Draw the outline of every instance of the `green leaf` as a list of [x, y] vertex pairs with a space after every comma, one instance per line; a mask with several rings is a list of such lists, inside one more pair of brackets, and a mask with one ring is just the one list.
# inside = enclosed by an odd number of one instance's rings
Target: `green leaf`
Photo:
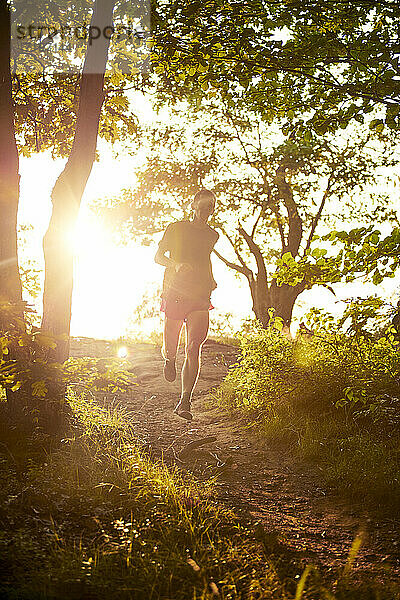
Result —
[[373, 130], [377, 128], [378, 126], [382, 126], [382, 129], [384, 125], [382, 120], [380, 119], [374, 119], [370, 122], [369, 127], [372, 131]]
[[282, 260], [284, 264], [288, 265], [294, 262], [294, 259], [291, 253], [292, 252], [287, 252], [282, 255], [281, 260]]
[[272, 324], [275, 329], [279, 331], [282, 331], [284, 323], [282, 318], [280, 317], [275, 317]]

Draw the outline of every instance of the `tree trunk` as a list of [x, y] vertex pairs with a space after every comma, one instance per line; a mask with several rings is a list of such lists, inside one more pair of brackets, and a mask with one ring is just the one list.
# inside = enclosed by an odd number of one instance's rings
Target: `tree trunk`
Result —
[[269, 289], [270, 306], [274, 307], [275, 311], [275, 316], [281, 317], [283, 319], [284, 327], [290, 327], [294, 305], [298, 297], [305, 288], [304, 284], [302, 283], [292, 286], [285, 284], [278, 286], [274, 280]]
[[17, 242], [17, 216], [19, 196], [19, 160], [14, 127], [14, 110], [12, 96], [12, 86], [10, 70], [10, 13], [6, 0], [0, 0], [0, 212], [0, 296], [3, 300], [20, 303], [22, 299], [22, 289], [18, 265]]
[[[104, 96], [103, 92], [104, 74], [107, 62], [109, 39], [103, 35], [87, 48], [80, 88], [80, 99], [74, 140], [68, 160], [54, 187], [51, 195], [53, 207], [50, 223], [43, 241], [45, 261], [45, 280], [43, 300], [43, 313], [42, 328], [57, 336], [62, 336], [51, 357], [58, 362], [63, 362], [69, 357], [69, 339], [71, 315], [71, 306], [73, 283], [73, 252], [71, 238], [76, 222], [83, 193], [94, 162], [100, 114]], [[102, 31], [105, 27], [111, 25], [115, 0], [96, 0], [91, 23]]]
[[304, 284], [299, 284], [292, 286], [285, 284], [278, 287], [274, 280], [271, 285], [267, 288], [259, 286], [255, 280], [254, 284], [250, 286], [253, 303], [253, 310], [257, 319], [261, 322], [264, 328], [268, 326], [270, 319], [268, 312], [269, 308], [275, 308], [274, 316], [283, 318], [284, 328], [288, 331], [290, 327], [294, 305], [297, 298], [304, 289]]
[[[17, 240], [17, 218], [19, 198], [19, 156], [15, 137], [14, 118], [14, 110], [12, 94], [12, 84], [10, 68], [10, 11], [6, 0], [0, 0], [0, 301], [15, 304], [15, 314], [2, 318], [2, 325], [6, 331], [16, 329], [17, 323], [13, 317], [18, 316], [23, 326], [18, 325], [24, 330], [24, 312], [22, 302], [22, 286], [19, 272]], [[28, 396], [25, 390], [12, 391], [7, 388], [7, 404], [11, 414], [18, 421], [23, 413], [24, 406], [28, 403]], [[25, 350], [11, 341], [8, 345], [8, 360], [14, 360], [21, 358]]]
[[269, 306], [268, 289], [265, 285], [261, 285], [256, 279], [252, 277], [251, 279], [248, 278], [249, 285], [253, 304], [252, 308], [254, 313], [256, 317], [262, 324], [263, 328], [267, 328], [269, 320], [268, 310]]

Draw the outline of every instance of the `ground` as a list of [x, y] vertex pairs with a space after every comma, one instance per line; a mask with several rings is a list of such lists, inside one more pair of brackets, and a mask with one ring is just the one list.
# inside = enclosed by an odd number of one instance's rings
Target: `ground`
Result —
[[[243, 419], [216, 405], [215, 391], [233, 363], [239, 359], [238, 347], [207, 340], [203, 346], [200, 375], [193, 398], [194, 418], [190, 423], [172, 413], [180, 394], [180, 373], [184, 357], [182, 346], [177, 355], [177, 380], [173, 383], [165, 382], [162, 372], [163, 360], [158, 346], [151, 344], [128, 345], [128, 364], [136, 377], [130, 393], [122, 397], [99, 399], [105, 403], [124, 406], [131, 412], [138, 440], [145, 445], [151, 456], [192, 472], [200, 479], [216, 477], [215, 488], [218, 499], [233, 508], [235, 512], [258, 523], [264, 536], [268, 536], [271, 543], [283, 546], [307, 564], [322, 565], [333, 573], [346, 563], [348, 553], [357, 534], [362, 534], [363, 542], [354, 564], [356, 570], [370, 574], [384, 582], [400, 576], [400, 528], [398, 519], [379, 516], [362, 506], [347, 501], [322, 485], [323, 478], [318, 466], [300, 462], [289, 452], [272, 450], [265, 442], [247, 429]], [[85, 338], [74, 338], [70, 354], [77, 356], [116, 357], [116, 346], [110, 342]]]

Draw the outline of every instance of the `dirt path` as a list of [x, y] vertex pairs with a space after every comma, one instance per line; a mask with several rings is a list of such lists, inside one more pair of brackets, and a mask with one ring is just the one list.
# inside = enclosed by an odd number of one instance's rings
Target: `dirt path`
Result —
[[[244, 429], [245, 425], [227, 412], [215, 407], [213, 393], [239, 355], [237, 348], [207, 340], [203, 347], [201, 372], [193, 399], [194, 420], [189, 423], [171, 413], [179, 397], [180, 387], [179, 377], [184, 356], [181, 348], [177, 358], [178, 376], [175, 383], [165, 382], [162, 373], [163, 361], [159, 349], [150, 344], [136, 344], [128, 347], [130, 363], [137, 378], [130, 395], [117, 399], [133, 413], [135, 430], [138, 438], [145, 444], [153, 456], [191, 471], [200, 479], [218, 475], [216, 486], [218, 498], [237, 512], [257, 520], [262, 533], [273, 544], [281, 542], [305, 564], [324, 565], [335, 572], [345, 564], [348, 552], [359, 529], [364, 531], [364, 541], [354, 566], [357, 570], [373, 574], [383, 581], [393, 580], [400, 575], [400, 530], [398, 521], [377, 519], [360, 507], [353, 507], [322, 488], [320, 474], [316, 467], [296, 461], [291, 455], [269, 449], [262, 441], [258, 441]], [[72, 356], [115, 357], [115, 349], [110, 342], [77, 337], [72, 344]], [[190, 443], [210, 436], [215, 437], [215, 441], [181, 455], [182, 450]]]

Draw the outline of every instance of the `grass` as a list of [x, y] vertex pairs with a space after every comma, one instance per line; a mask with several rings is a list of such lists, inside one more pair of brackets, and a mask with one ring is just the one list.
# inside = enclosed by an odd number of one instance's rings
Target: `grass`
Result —
[[193, 599], [280, 599], [307, 598], [346, 599], [359, 598], [384, 599], [394, 598], [393, 588], [366, 581], [352, 580], [351, 572], [335, 573], [336, 584], [312, 567], [304, 577], [305, 559], [291, 553], [262, 527], [239, 517], [213, 499], [213, 482], [201, 482], [160, 462], [154, 463], [136, 441], [129, 413], [119, 409], [106, 410], [84, 397], [70, 392], [69, 400], [75, 415], [71, 432], [53, 449], [41, 448], [39, 442], [20, 437], [2, 417], [0, 467], [1, 526], [0, 535], [0, 597], [11, 600], [62, 599]]
[[[372, 507], [392, 513], [397, 511], [400, 504], [400, 443], [398, 402], [399, 394], [399, 371], [398, 348], [393, 348], [383, 340], [360, 343], [353, 353], [354, 348], [346, 338], [328, 338], [328, 348], [317, 341], [303, 340], [295, 343], [271, 332], [257, 331], [242, 338], [242, 359], [230, 371], [217, 394], [217, 401], [244, 415], [251, 428], [270, 446], [288, 451], [300, 458], [318, 463], [326, 485], [354, 500], [366, 502]], [[342, 400], [346, 389], [355, 390], [364, 401]]]
[[267, 441], [272, 447], [290, 451], [301, 459], [317, 463], [321, 468], [320, 472], [326, 486], [346, 495], [352, 501], [367, 501], [371, 507], [379, 507], [384, 511], [392, 512], [398, 508], [400, 500], [400, 491], [399, 436], [397, 432], [391, 436], [389, 432], [383, 433], [379, 427], [360, 425], [355, 422], [346, 422], [338, 417], [337, 410], [320, 414], [311, 414], [302, 408], [294, 408], [290, 404], [279, 407], [271, 414], [266, 415], [254, 425], [259, 435]]

